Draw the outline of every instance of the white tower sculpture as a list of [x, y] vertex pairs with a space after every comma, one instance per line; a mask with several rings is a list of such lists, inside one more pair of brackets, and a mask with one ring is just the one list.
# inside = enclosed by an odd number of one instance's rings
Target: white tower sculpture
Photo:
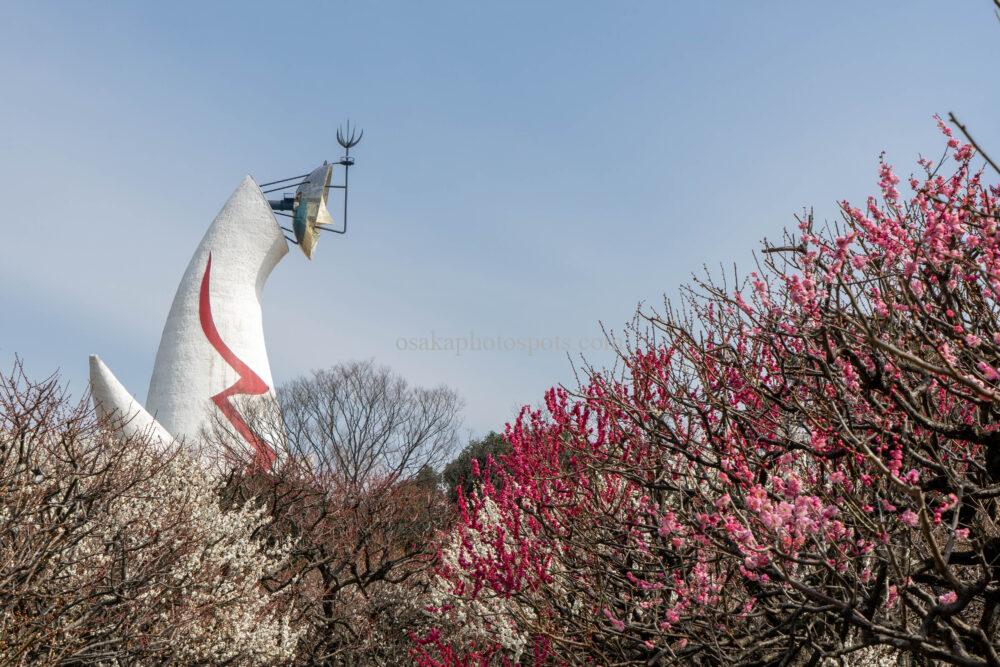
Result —
[[249, 175], [229, 198], [202, 239], [181, 280], [168, 315], [156, 357], [145, 411], [140, 407], [97, 356], [91, 357], [91, 384], [95, 404], [100, 413], [117, 412], [128, 417], [125, 433], [152, 428], [157, 440], [177, 439], [194, 442], [221, 415], [253, 451], [256, 462], [269, 468], [277, 453], [252, 431], [237, 408], [236, 401], [275, 400], [273, 383], [264, 341], [260, 297], [263, 286], [275, 266], [288, 253], [288, 245], [266, 197]]
[[[156, 357], [145, 408], [140, 405], [96, 355], [89, 360], [92, 396], [98, 415], [116, 415], [122, 420], [121, 433], [126, 436], [144, 432], [163, 448], [177, 441], [194, 444], [221, 422], [253, 452], [255, 463], [265, 469], [271, 466], [285, 443], [265, 442], [246, 421], [241, 409], [265, 401], [272, 407], [276, 401], [263, 332], [260, 298], [265, 282], [278, 262], [289, 252], [284, 230], [294, 233], [296, 242], [310, 259], [321, 229], [334, 230], [326, 202], [330, 187], [344, 189], [344, 227], [346, 231], [346, 174], [353, 161], [348, 151], [361, 140], [348, 130], [348, 137], [338, 131], [338, 140], [347, 152], [339, 163], [345, 167], [345, 185], [330, 185], [332, 165], [325, 163], [309, 174], [275, 183], [302, 179], [294, 195], [270, 202], [255, 181], [248, 175], [226, 202], [199, 244], [181, 280], [168, 315]], [[278, 224], [275, 214], [291, 217], [294, 229], [286, 230]]]

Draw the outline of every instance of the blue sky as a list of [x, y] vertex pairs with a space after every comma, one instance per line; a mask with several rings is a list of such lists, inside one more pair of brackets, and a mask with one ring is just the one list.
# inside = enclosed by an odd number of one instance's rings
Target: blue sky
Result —
[[[654, 306], [704, 266], [750, 266], [752, 251], [763, 237], [777, 237], [805, 205], [831, 220], [839, 198], [860, 200], [874, 189], [877, 155], [883, 150], [906, 174], [920, 152], [936, 156], [941, 146], [930, 115], [953, 110], [1000, 154], [999, 26], [988, 0], [900, 2], [648, 2], [92, 3], [6, 2], [0, 10], [0, 200], [5, 201], [0, 248], [0, 363], [19, 353], [36, 376], [59, 370], [75, 392], [86, 388], [87, 354], [98, 352], [139, 399], [145, 396], [159, 335], [178, 280], [203, 231], [246, 172], [265, 181], [302, 172], [339, 153], [334, 130], [348, 116], [366, 128], [352, 180], [351, 233], [323, 239], [312, 264], [294, 252], [277, 268], [264, 294], [265, 326], [273, 371], [278, 381], [342, 360], [375, 358], [420, 385], [449, 384], [465, 397], [469, 433], [499, 428], [525, 403], [538, 403], [548, 385], [574, 382], [569, 356], [606, 365], [609, 353], [590, 349], [603, 324], [619, 331], [641, 301]], [[430, 337], [520, 344], [513, 351], [435, 352], [407, 348]]]

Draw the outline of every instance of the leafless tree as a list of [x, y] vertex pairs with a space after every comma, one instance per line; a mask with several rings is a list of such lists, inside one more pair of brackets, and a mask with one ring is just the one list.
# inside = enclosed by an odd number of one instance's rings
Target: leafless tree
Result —
[[[292, 539], [293, 565], [270, 583], [273, 590], [293, 590], [303, 614], [298, 621], [311, 630], [299, 653], [302, 662], [348, 664], [357, 662], [394, 664], [407, 649], [407, 633], [424, 613], [417, 602], [426, 590], [429, 569], [433, 562], [433, 535], [451, 521], [452, 510], [434, 472], [456, 449], [462, 402], [454, 391], [442, 386], [429, 389], [412, 386], [392, 371], [369, 362], [351, 362], [316, 372], [278, 388], [278, 407], [261, 402], [240, 406], [253, 430], [282, 453], [272, 470], [265, 472], [254, 466], [251, 452], [228, 445], [237, 462], [230, 477], [231, 498], [241, 503], [251, 497], [265, 500], [273, 515], [274, 540]], [[231, 436], [220, 423], [215, 438]]]
[[349, 486], [364, 488], [374, 483], [397, 482], [413, 478], [426, 466], [438, 469], [451, 454], [457, 442], [458, 415], [462, 405], [456, 394], [444, 386], [428, 389], [413, 387], [386, 367], [377, 367], [370, 362], [354, 362], [315, 372], [310, 376], [293, 381], [281, 388], [279, 398], [288, 432], [288, 450], [291, 455], [310, 461], [316, 473], [325, 477], [335, 476]]

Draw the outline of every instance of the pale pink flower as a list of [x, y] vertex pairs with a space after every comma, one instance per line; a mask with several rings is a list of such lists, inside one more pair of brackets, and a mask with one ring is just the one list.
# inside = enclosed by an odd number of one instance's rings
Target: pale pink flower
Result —
[[957, 601], [958, 596], [955, 591], [948, 591], [950, 592], [941, 595], [938, 598], [939, 603], [945, 605], [951, 604]]

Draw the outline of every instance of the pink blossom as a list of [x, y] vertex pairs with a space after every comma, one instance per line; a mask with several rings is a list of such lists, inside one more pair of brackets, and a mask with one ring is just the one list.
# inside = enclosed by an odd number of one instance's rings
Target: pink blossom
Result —
[[989, 380], [994, 381], [1000, 379], [1000, 372], [985, 362], [981, 361], [976, 364], [977, 369]]
[[620, 632], [624, 631], [625, 627], [624, 622], [617, 618], [615, 616], [606, 606], [603, 610], [604, 615], [607, 617], [616, 631]]
[[953, 603], [957, 601], [958, 597], [956, 591], [950, 591], [944, 594], [943, 594], [938, 597], [938, 602], [943, 605], [948, 605]]
[[887, 595], [887, 606], [890, 608], [894, 607], [899, 597], [898, 590], [896, 585], [892, 585], [888, 588]]

